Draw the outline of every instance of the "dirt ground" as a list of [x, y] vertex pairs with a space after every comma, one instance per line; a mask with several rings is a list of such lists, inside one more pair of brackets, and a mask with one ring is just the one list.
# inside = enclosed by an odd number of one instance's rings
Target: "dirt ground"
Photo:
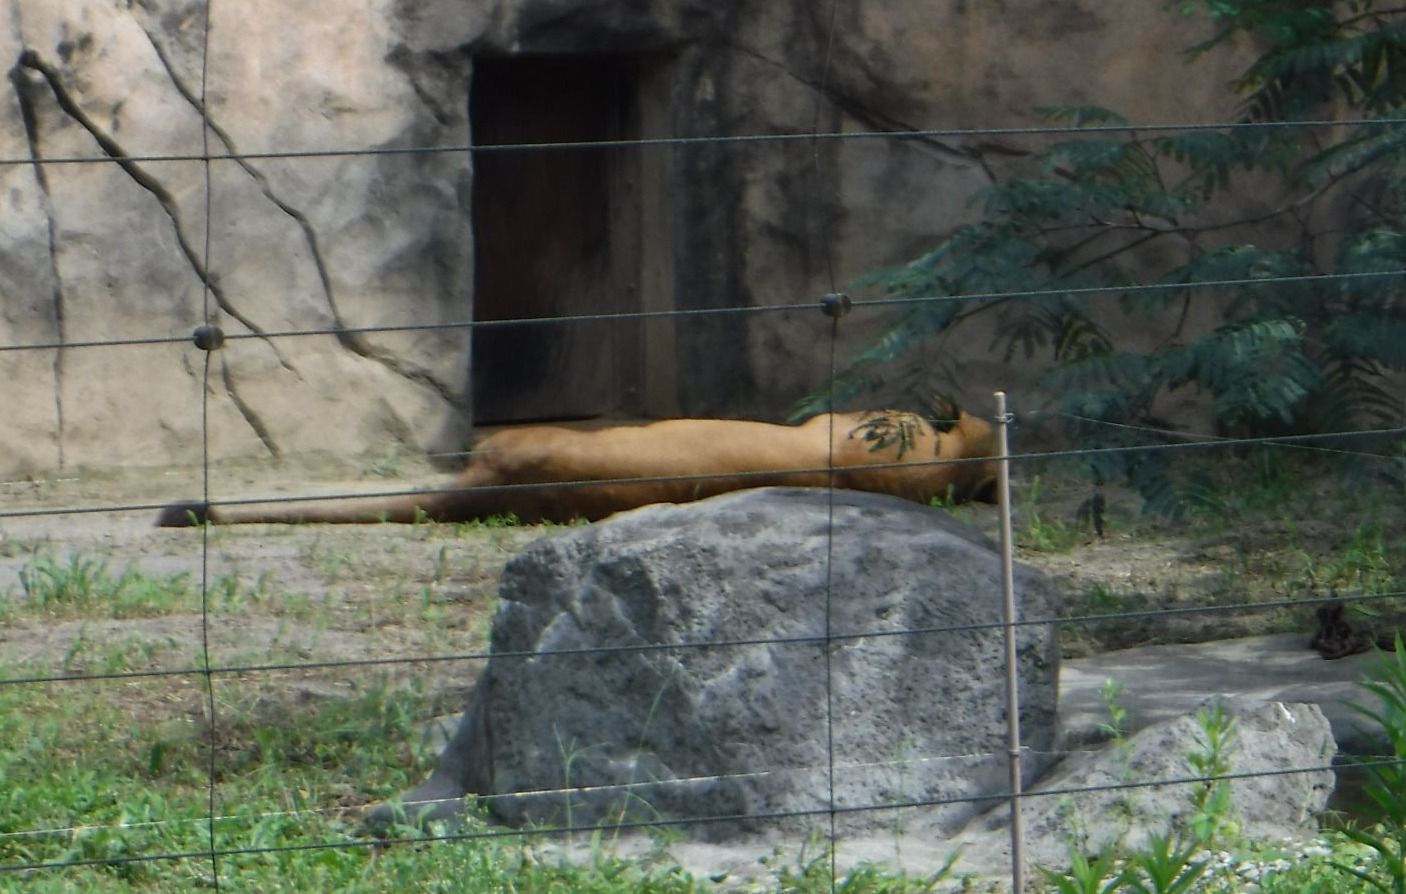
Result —
[[[51, 480], [0, 483], [0, 660], [8, 677], [66, 676], [109, 672], [182, 670], [199, 667], [206, 642], [213, 668], [255, 668], [259, 690], [265, 698], [329, 696], [355, 689], [368, 677], [402, 683], [411, 678], [456, 704], [477, 673], [478, 660], [450, 660], [483, 653], [502, 564], [543, 531], [533, 528], [436, 525], [244, 526], [209, 530], [154, 528], [155, 506], [202, 494], [201, 476], [195, 468], [73, 475]], [[436, 470], [398, 460], [396, 477], [385, 477], [351, 463], [316, 457], [303, 463], [233, 464], [211, 470], [211, 498], [399, 490], [444, 479]], [[332, 667], [274, 670], [308, 663], [334, 663]], [[170, 685], [195, 687], [193, 678], [174, 676]], [[120, 586], [124, 595], [102, 599]], [[61, 581], [69, 591], [51, 592]]]
[[[207, 640], [211, 665], [226, 668], [330, 662], [388, 663], [268, 674], [268, 684], [303, 691], [341, 687], [369, 668], [394, 678], [412, 675], [433, 689], [462, 693], [476, 673], [475, 661], [447, 660], [484, 652], [501, 567], [525, 544], [553, 529], [482, 525], [369, 525], [231, 526], [209, 530], [153, 528], [156, 506], [202, 494], [200, 470], [169, 468], [71, 475], [47, 480], [0, 482], [0, 662], [29, 675], [91, 673], [107, 666], [167, 671], [195, 666]], [[1027, 474], [1015, 481], [1018, 557], [1055, 575], [1070, 596], [1065, 615], [1112, 614], [1193, 604], [1255, 602], [1310, 595], [1316, 555], [1346, 543], [1351, 525], [1323, 519], [1266, 517], [1249, 525], [1178, 525], [1141, 516], [1137, 495], [1109, 488], [1106, 532], [1102, 539], [1077, 520], [1077, 506], [1089, 493], [1088, 485], [1073, 480], [1052, 484]], [[373, 492], [431, 485], [448, 477], [426, 464], [399, 457], [353, 461], [311, 456], [300, 461], [229, 463], [210, 470], [209, 486], [212, 499]], [[1070, 625], [1065, 636], [1066, 653], [1079, 654], [1154, 641], [1201, 640], [1308, 625], [1308, 613], [1249, 612]], [[101, 585], [131, 574], [140, 583], [180, 592], [156, 609], [137, 606], [104, 611], [64, 600], [37, 606], [36, 565], [56, 576]], [[999, 519], [993, 506], [957, 506], [956, 515], [995, 536]]]

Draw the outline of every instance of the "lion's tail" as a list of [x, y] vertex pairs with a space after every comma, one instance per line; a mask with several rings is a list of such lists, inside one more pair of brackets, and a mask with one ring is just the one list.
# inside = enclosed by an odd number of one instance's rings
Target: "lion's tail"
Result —
[[396, 523], [413, 523], [421, 521], [458, 521], [490, 515], [471, 494], [451, 491], [429, 491], [415, 494], [341, 499], [294, 500], [281, 502], [215, 505], [199, 502], [179, 502], [166, 506], [159, 512], [155, 524], [159, 527], [186, 527], [206, 524], [299, 524], [303, 523], [346, 524], [385, 522]]

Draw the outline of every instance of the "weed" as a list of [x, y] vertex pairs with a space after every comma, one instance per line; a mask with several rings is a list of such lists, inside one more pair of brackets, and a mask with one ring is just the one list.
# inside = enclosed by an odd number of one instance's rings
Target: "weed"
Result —
[[35, 555], [21, 571], [19, 577], [24, 596], [33, 604], [46, 609], [63, 606], [85, 606], [97, 602], [102, 594], [112, 589], [105, 563], [73, 554], [66, 564], [61, 563], [49, 553]]
[[[516, 515], [512, 513], [488, 515], [480, 519], [475, 519], [453, 523], [453, 528], [457, 536], [463, 536], [485, 530], [495, 530], [499, 529], [525, 527], [524, 522]], [[553, 525], [545, 524], [540, 527], [550, 527]], [[574, 519], [572, 525], [577, 523]]]
[[1059, 520], [1045, 517], [1040, 506], [1041, 477], [1037, 475], [1031, 481], [1022, 509], [1023, 522], [1017, 534], [1018, 545], [1022, 548], [1039, 552], [1060, 552], [1069, 550], [1074, 546], [1080, 535], [1077, 528]]
[[[894, 799], [900, 803], [912, 800], [908, 790], [910, 768], [919, 755], [916, 740], [912, 735], [902, 736], [895, 744], [891, 765], [894, 769]], [[901, 862], [902, 858], [901, 844], [906, 830], [904, 806], [897, 806], [893, 810], [892, 832], [894, 840], [895, 858]]]
[[94, 669], [99, 673], [115, 674], [130, 671], [154, 668], [155, 660], [162, 652], [176, 648], [177, 642], [169, 636], [159, 640], [146, 639], [133, 635], [125, 638], [122, 642], [106, 646], [105, 650], [98, 658]]
[[574, 829], [573, 812], [573, 806], [571, 798], [571, 792], [574, 785], [573, 776], [574, 763], [580, 757], [584, 750], [579, 747], [575, 739], [568, 743], [563, 741], [559, 731], [554, 724], [553, 731], [559, 753], [562, 759], [563, 771], [563, 802], [565, 828]]
[[1202, 853], [1203, 842], [1194, 836], [1186, 837], [1171, 835], [1151, 835], [1147, 845], [1129, 856], [1123, 874], [1124, 886], [1120, 889], [1137, 894], [1181, 894], [1192, 890], [1206, 869], [1206, 862], [1196, 858]]
[[[664, 697], [669, 689], [671, 681], [666, 677], [657, 688], [639, 731], [634, 750], [636, 758], [631, 767], [631, 774], [622, 789], [622, 794], [615, 820], [616, 824], [620, 825], [637, 816], [643, 816], [653, 819], [664, 819], [663, 815], [646, 799], [638, 794], [635, 788], [636, 776], [640, 763], [637, 756], [648, 753], [648, 736], [649, 730], [659, 710]], [[617, 839], [619, 834], [618, 828], [615, 834]], [[656, 777], [649, 781], [658, 782]], [[632, 804], [636, 809], [632, 810]]]
[[1126, 748], [1127, 719], [1128, 711], [1117, 701], [1123, 690], [1123, 686], [1110, 676], [1100, 684], [1099, 693], [1109, 719], [1100, 723], [1098, 728], [1122, 748]]
[[1231, 770], [1227, 756], [1235, 737], [1233, 720], [1218, 700], [1212, 707], [1198, 709], [1196, 719], [1201, 733], [1199, 750], [1186, 754], [1187, 763], [1197, 776], [1203, 777], [1205, 781], [1193, 791], [1191, 799], [1195, 811], [1189, 821], [1192, 834], [1201, 842], [1209, 843], [1224, 837], [1233, 837], [1239, 832], [1238, 827], [1230, 816], [1231, 807], [1229, 783], [1222, 777]]
[[937, 508], [951, 511], [950, 510], [962, 504], [956, 497], [955, 489], [953, 485], [949, 485], [943, 493], [932, 496], [928, 501], [928, 505], [933, 508]]
[[1304, 464], [1288, 461], [1283, 448], [1275, 445], [1263, 445], [1250, 450], [1243, 459], [1216, 468], [1217, 499], [1200, 507], [1196, 515], [1197, 520], [1218, 528], [1240, 515], [1272, 513], [1300, 507], [1302, 500], [1302, 481], [1307, 471]]
[[832, 875], [831, 845], [817, 830], [813, 830], [793, 865], [784, 863], [775, 872], [776, 891], [780, 894], [818, 894], [822, 892], [840, 892], [844, 894], [929, 894], [936, 891], [950, 877], [959, 853], [953, 852], [947, 856], [942, 866], [927, 876], [912, 876], [888, 872], [870, 863], [860, 864], [838, 879]]
[[340, 581], [343, 573], [350, 563], [350, 556], [340, 552], [331, 551], [318, 554], [316, 564], [322, 574], [324, 583], [331, 585]]
[[7, 536], [0, 531], [0, 558], [13, 558], [28, 554], [38, 553], [48, 541], [48, 537], [40, 540], [23, 541]]
[[1111, 851], [1106, 851], [1096, 856], [1092, 861], [1080, 850], [1071, 850], [1071, 868], [1066, 872], [1060, 872], [1044, 867], [1036, 867], [1047, 885], [1057, 894], [1113, 894], [1121, 889], [1124, 881], [1122, 873], [1115, 871], [1115, 854]]
[[72, 615], [96, 610], [113, 617], [134, 617], [168, 613], [188, 604], [193, 592], [189, 575], [182, 573], [154, 577], [143, 574], [130, 565], [118, 576], [109, 572], [105, 561], [75, 553], [62, 562], [49, 552], [35, 554], [19, 573], [21, 592], [27, 605], [53, 615]]
[[441, 584], [449, 577], [449, 548], [447, 545], [440, 547], [435, 556], [432, 575], [432, 581], [436, 584]]
[[1088, 611], [1095, 613], [1107, 613], [1120, 612], [1126, 610], [1136, 602], [1135, 597], [1111, 585], [1101, 582], [1092, 583], [1086, 592], [1086, 600]]
[[1379, 519], [1371, 518], [1358, 524], [1348, 541], [1334, 559], [1317, 563], [1308, 569], [1311, 579], [1323, 586], [1359, 590], [1367, 595], [1394, 591], [1397, 587], [1397, 580], [1392, 561], [1387, 551], [1384, 527]]
[[240, 574], [231, 572], [218, 575], [209, 583], [208, 594], [210, 604], [226, 610], [239, 610], [247, 607], [264, 605], [273, 600], [276, 594], [273, 588], [275, 576], [271, 571], [263, 570], [255, 579], [252, 585], [246, 586]]

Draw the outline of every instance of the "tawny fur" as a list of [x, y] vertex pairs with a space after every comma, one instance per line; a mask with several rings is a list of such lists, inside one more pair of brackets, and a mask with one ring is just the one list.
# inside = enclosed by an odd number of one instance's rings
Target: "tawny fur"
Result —
[[994, 462], [952, 462], [993, 456], [993, 432], [987, 421], [961, 412], [952, 428], [941, 432], [924, 420], [905, 414], [909, 441], [878, 446], [863, 436], [875, 413], [822, 414], [794, 426], [740, 420], [677, 419], [588, 430], [548, 425], [516, 427], [494, 433], [475, 446], [468, 468], [448, 488], [409, 495], [299, 503], [204, 507], [194, 503], [167, 506], [156, 523], [162, 526], [186, 526], [206, 518], [213, 523], [349, 523], [471, 520], [510, 513], [525, 522], [593, 520], [646, 504], [687, 502], [741, 489], [766, 486], [838, 487], [885, 493], [923, 503], [936, 496], [960, 501], [992, 498], [996, 469]]

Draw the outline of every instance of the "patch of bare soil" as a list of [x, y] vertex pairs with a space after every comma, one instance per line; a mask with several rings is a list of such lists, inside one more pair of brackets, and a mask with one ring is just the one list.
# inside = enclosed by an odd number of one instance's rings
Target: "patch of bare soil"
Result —
[[[141, 470], [0, 485], [0, 667], [8, 679], [196, 670], [208, 663], [226, 678], [240, 672], [274, 698], [341, 694], [369, 677], [416, 682], [455, 699], [471, 683], [484, 650], [501, 568], [523, 545], [544, 533], [543, 529], [473, 525], [234, 526], [209, 530], [153, 528], [156, 505], [201, 494], [198, 470]], [[211, 495], [216, 498], [399, 490], [443, 480], [442, 475], [420, 466], [393, 480], [359, 472], [345, 463], [315, 460], [299, 464], [239, 464], [212, 470]]]
[[[1364, 492], [1360, 484], [1338, 470], [1308, 463], [1271, 487], [1236, 481], [1244, 470], [1228, 465], [1214, 505], [1188, 511], [1180, 520], [1145, 513], [1142, 498], [1124, 487], [1100, 488], [1106, 503], [1102, 537], [1080, 512], [1095, 491], [1088, 483], [1067, 479], [1050, 482], [1024, 481], [1014, 502], [1019, 559], [1043, 569], [1060, 583], [1066, 597], [1061, 641], [1066, 655], [1074, 657], [1149, 644], [1199, 642], [1263, 634], [1313, 630], [1315, 604], [1284, 606], [1289, 602], [1320, 599], [1334, 592], [1347, 596], [1396, 590], [1404, 516], [1401, 505], [1378, 490]], [[994, 532], [994, 524], [982, 520], [981, 525]]]
[[[163, 469], [75, 475], [50, 480], [0, 483], [0, 663], [6, 678], [199, 669], [208, 648], [209, 665], [231, 677], [242, 668], [241, 683], [275, 699], [341, 694], [371, 678], [425, 686], [454, 711], [485, 650], [501, 568], [523, 546], [552, 529], [474, 525], [319, 525], [162, 529], [152, 527], [156, 506], [203, 492], [198, 469]], [[1154, 642], [1194, 641], [1309, 627], [1306, 609], [1146, 615], [1153, 610], [1259, 603], [1310, 596], [1346, 566], [1332, 565], [1359, 536], [1366, 515], [1325, 509], [1334, 494], [1312, 493], [1316, 511], [1309, 517], [1290, 507], [1245, 520], [1204, 518], [1178, 523], [1143, 516], [1137, 495], [1107, 487], [1102, 538], [1078, 508], [1091, 495], [1087, 483], [1017, 480], [1016, 527], [1020, 559], [1043, 568], [1063, 585], [1067, 598], [1063, 636], [1066, 654], [1079, 655]], [[210, 471], [210, 493], [216, 498], [375, 492], [443, 482], [445, 474], [407, 459], [347, 461], [315, 456], [301, 461], [228, 463]], [[999, 521], [994, 506], [961, 506], [953, 513], [995, 537]], [[98, 594], [126, 578], [121, 598], [85, 600], [83, 586]], [[59, 582], [70, 583], [78, 592], [52, 593]]]

